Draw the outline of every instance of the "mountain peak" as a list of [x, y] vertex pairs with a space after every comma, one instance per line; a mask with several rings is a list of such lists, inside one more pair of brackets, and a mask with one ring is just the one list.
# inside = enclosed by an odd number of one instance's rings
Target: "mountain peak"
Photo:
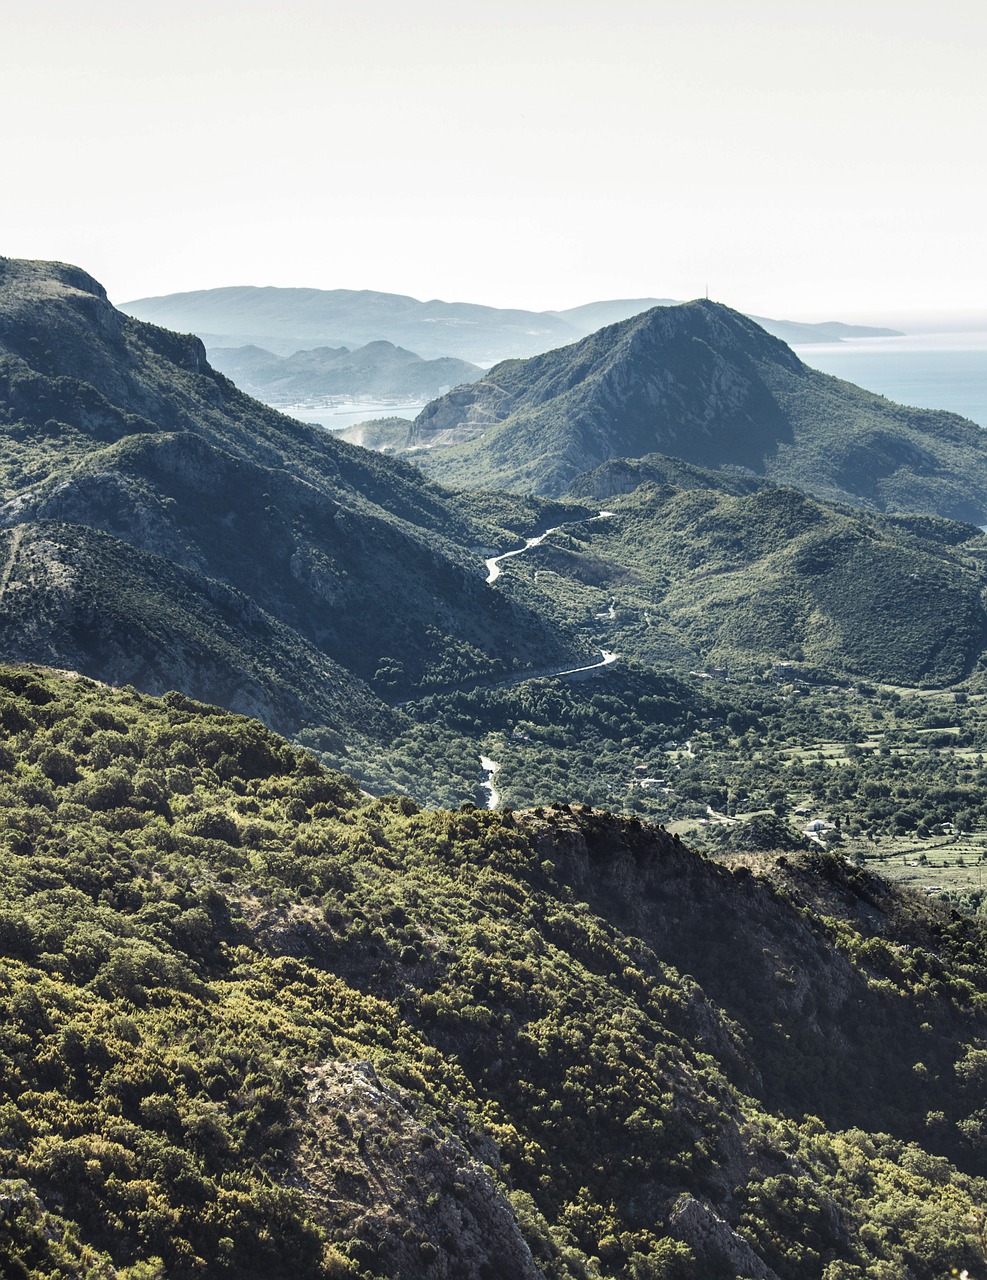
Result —
[[742, 469], [835, 500], [887, 511], [914, 511], [979, 523], [987, 513], [987, 457], [980, 428], [954, 415], [905, 408], [805, 366], [786, 344], [746, 316], [721, 303], [705, 298], [656, 308], [608, 326], [571, 345], [525, 360], [503, 362], [470, 387], [461, 387], [427, 406], [415, 421], [409, 440], [423, 466], [448, 483], [492, 486], [557, 496], [565, 493], [576, 477], [612, 457], [639, 457], [656, 451], [701, 467]]
[[59, 285], [64, 290], [90, 295], [107, 302], [107, 294], [102, 285], [81, 268], [68, 263], [0, 257], [0, 288], [4, 293], [21, 292], [28, 296], [51, 296], [59, 291]]
[[664, 335], [670, 336], [680, 331], [710, 340], [722, 351], [745, 351], [749, 354], [777, 360], [791, 368], [801, 367], [802, 363], [787, 345], [749, 317], [723, 303], [704, 297], [681, 303], [656, 307], [623, 323], [631, 327], [640, 322], [649, 327], [657, 326]]

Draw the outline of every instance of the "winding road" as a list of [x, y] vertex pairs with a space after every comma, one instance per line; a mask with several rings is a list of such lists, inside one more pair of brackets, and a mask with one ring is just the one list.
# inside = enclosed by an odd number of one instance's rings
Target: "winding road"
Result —
[[602, 510], [595, 516], [568, 522], [547, 529], [543, 534], [527, 539], [522, 547], [485, 560], [488, 573], [486, 580], [487, 584], [493, 584], [501, 574], [500, 562], [519, 555], [539, 545], [553, 533], [574, 524], [579, 524], [613, 517], [613, 512]]
[[[619, 661], [620, 655], [610, 650], [599, 650], [600, 656], [597, 661], [575, 667], [557, 667], [517, 672], [510, 676], [488, 681], [478, 681], [456, 686], [457, 690], [507, 688], [533, 679], [577, 676], [607, 667]], [[484, 561], [488, 571], [487, 584], [494, 583], [500, 574], [499, 562], [521, 554], [544, 541], [550, 534], [571, 524], [578, 524], [612, 517], [615, 513], [603, 510], [596, 515], [551, 528], [534, 538], [528, 539], [524, 546]], [[416, 699], [410, 698], [393, 704], [398, 708], [406, 706]], [[483, 768], [489, 772], [489, 765], [484, 763]], [[489, 780], [483, 787], [491, 787]], [[454, 691], [447, 689], [442, 692]]]
[[[597, 515], [550, 528], [540, 535], [527, 539], [524, 545], [513, 550], [485, 560], [487, 571], [486, 584], [493, 584], [501, 574], [500, 564], [504, 560], [515, 557], [541, 544], [553, 533], [569, 525], [610, 518], [615, 513], [601, 510]], [[481, 768], [488, 777], [479, 785], [488, 793], [486, 807], [492, 810], [497, 808], [502, 796], [495, 786], [494, 779], [501, 766], [489, 757], [481, 754], [479, 758]], [[609, 666], [619, 660], [618, 653], [601, 649], [599, 661], [573, 668], [555, 669], [539, 673], [540, 676], [561, 677], [586, 673]], [[524, 682], [535, 677], [534, 673], [529, 672], [497, 682], [496, 687], [503, 687]], [[610, 607], [604, 616], [615, 617], [614, 604], [612, 601]]]
[[[488, 571], [486, 583], [493, 584], [501, 574], [500, 562], [520, 555], [544, 542], [552, 533], [572, 525], [612, 518], [615, 513], [607, 510], [600, 510], [597, 515], [563, 523], [548, 529], [540, 535], [527, 539], [524, 545], [513, 550], [485, 560], [485, 565]], [[573, 668], [552, 669], [538, 672], [529, 672], [496, 682], [494, 687], [503, 687], [520, 683], [532, 678], [559, 677], [582, 674], [606, 667], [618, 661], [619, 655], [611, 651], [601, 649], [599, 661]], [[612, 602], [608, 615], [613, 616], [614, 611]]]
[[[544, 542], [552, 533], [572, 525], [612, 518], [615, 513], [607, 510], [600, 510], [597, 515], [563, 523], [548, 529], [540, 535], [527, 539], [524, 545], [513, 550], [485, 560], [485, 565], [488, 571], [486, 583], [493, 584], [501, 574], [500, 562], [520, 555]], [[503, 687], [524, 682], [528, 679], [577, 675], [606, 667], [618, 661], [620, 656], [613, 651], [601, 650], [599, 661], [573, 668], [550, 669], [537, 672], [529, 672], [495, 682], [491, 687]], [[614, 616], [614, 608], [611, 602], [609, 616]]]
[[619, 660], [620, 655], [612, 651], [600, 650], [601, 657], [599, 661], [590, 664], [568, 669], [551, 671], [550, 676], [560, 677], [579, 674], [599, 669], [611, 665]]

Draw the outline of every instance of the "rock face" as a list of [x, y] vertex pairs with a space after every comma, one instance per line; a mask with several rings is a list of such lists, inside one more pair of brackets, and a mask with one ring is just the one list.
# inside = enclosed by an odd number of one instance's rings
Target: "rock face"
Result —
[[670, 1233], [690, 1246], [700, 1263], [716, 1271], [732, 1269], [734, 1275], [750, 1280], [778, 1280], [777, 1273], [765, 1264], [742, 1238], [711, 1207], [688, 1195], [682, 1195], [676, 1204], [669, 1218]]
[[[481, 1163], [457, 1138], [415, 1117], [411, 1098], [402, 1098], [393, 1087], [382, 1084], [370, 1062], [329, 1062], [309, 1073], [307, 1099], [310, 1122], [294, 1169], [317, 1216], [348, 1242], [350, 1255], [373, 1266], [375, 1274], [435, 1280], [541, 1280], [542, 1274], [522, 1236], [508, 1200]], [[486, 1157], [498, 1159], [492, 1143]]]
[[926, 511], [981, 523], [987, 512], [987, 457], [979, 427], [955, 415], [908, 409], [804, 366], [790, 349], [749, 319], [719, 304], [703, 301], [655, 309], [606, 328], [573, 345], [523, 361], [504, 362], [479, 381], [427, 405], [414, 424], [409, 444], [424, 451], [421, 462], [434, 474], [465, 483], [470, 475], [492, 485], [555, 495], [566, 491], [578, 476], [613, 457], [639, 457], [656, 451], [695, 465], [744, 472], [795, 485], [819, 496], [884, 510]]
[[[540, 839], [543, 851], [574, 895], [628, 934], [641, 938], [661, 959], [692, 975], [699, 984], [691, 1014], [739, 1087], [784, 1112], [812, 1109], [834, 1128], [867, 1127], [893, 1131], [904, 1109], [911, 1107], [920, 1125], [928, 1107], [920, 1083], [903, 1085], [892, 1095], [874, 1066], [874, 1043], [893, 1041], [904, 1058], [921, 1059], [926, 1035], [919, 1012], [892, 997], [886, 1005], [867, 985], [860, 970], [829, 936], [805, 920], [817, 914], [886, 939], [901, 952], [936, 949], [926, 923], [917, 927], [882, 881], [827, 854], [767, 860], [756, 877], [740, 854], [732, 867], [697, 856], [671, 836], [595, 814], [570, 824], [555, 810]], [[706, 999], [748, 1030], [751, 1040], [733, 1041], [707, 1012]], [[853, 1090], [828, 1091], [824, 1077], [836, 1061], [841, 1078], [854, 1080]], [[944, 1060], [939, 1067], [947, 1078], [953, 1066]], [[940, 911], [938, 923], [946, 925], [949, 911]]]

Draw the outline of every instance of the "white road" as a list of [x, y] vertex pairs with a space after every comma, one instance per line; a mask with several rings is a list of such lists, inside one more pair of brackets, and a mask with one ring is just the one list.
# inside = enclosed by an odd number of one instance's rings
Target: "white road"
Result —
[[481, 784], [482, 789], [486, 790], [488, 794], [486, 807], [491, 810], [496, 809], [500, 802], [501, 796], [494, 784], [494, 775], [499, 771], [501, 766], [490, 758], [481, 754], [479, 760], [482, 768], [488, 775], [487, 780]]
[[540, 535], [526, 540], [525, 544], [519, 548], [485, 560], [485, 564], [488, 571], [486, 581], [488, 585], [494, 583], [501, 574], [500, 562], [519, 555], [539, 545], [553, 533], [572, 524], [578, 524], [612, 517], [615, 513], [601, 510], [596, 516], [569, 522], [550, 528]]
[[599, 661], [579, 667], [555, 671], [550, 674], [555, 677], [561, 677], [599, 669], [611, 665], [619, 660], [619, 655], [611, 651], [601, 650], [601, 657]]

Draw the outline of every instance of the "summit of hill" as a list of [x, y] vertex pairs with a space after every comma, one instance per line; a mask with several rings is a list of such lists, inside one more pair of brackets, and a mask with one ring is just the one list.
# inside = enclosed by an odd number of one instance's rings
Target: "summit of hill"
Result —
[[581, 475], [610, 458], [662, 453], [699, 466], [767, 477], [828, 499], [886, 511], [922, 512], [981, 523], [987, 520], [987, 452], [980, 427], [954, 414], [906, 407], [805, 366], [790, 348], [748, 318], [716, 302], [701, 300], [653, 310], [605, 328], [576, 343], [529, 359], [502, 362], [473, 384], [455, 389], [424, 408], [408, 434], [407, 446], [428, 471], [448, 482], [495, 486], [546, 495], [561, 495]]

